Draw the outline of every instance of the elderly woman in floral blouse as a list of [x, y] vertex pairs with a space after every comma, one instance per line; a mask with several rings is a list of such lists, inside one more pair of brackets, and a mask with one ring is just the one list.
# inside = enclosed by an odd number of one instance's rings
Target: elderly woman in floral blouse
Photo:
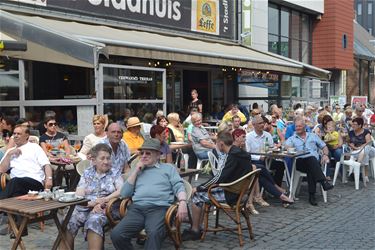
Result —
[[[92, 166], [85, 170], [81, 178], [76, 191], [76, 195], [83, 196], [90, 201], [87, 206], [77, 206], [74, 211], [68, 225], [68, 230], [66, 235], [69, 245], [73, 250], [74, 243], [74, 239], [80, 227], [84, 227], [85, 237], [88, 241], [88, 249], [102, 249], [103, 239], [103, 228], [108, 222], [105, 212], [106, 203], [113, 198], [119, 197], [119, 192], [123, 183], [122, 177], [114, 177], [111, 170], [111, 149], [107, 144], [99, 143], [91, 149], [90, 153], [92, 158]], [[65, 244], [60, 244], [60, 247], [65, 247]]]

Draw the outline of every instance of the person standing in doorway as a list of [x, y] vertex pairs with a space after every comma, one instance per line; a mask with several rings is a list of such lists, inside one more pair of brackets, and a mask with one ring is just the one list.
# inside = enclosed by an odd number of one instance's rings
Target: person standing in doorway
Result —
[[188, 107], [188, 111], [189, 113], [192, 108], [196, 108], [200, 114], [201, 112], [202, 114], [203, 109], [203, 105], [201, 100], [198, 99], [198, 93], [196, 89], [193, 89], [191, 92], [192, 101], [190, 103]]

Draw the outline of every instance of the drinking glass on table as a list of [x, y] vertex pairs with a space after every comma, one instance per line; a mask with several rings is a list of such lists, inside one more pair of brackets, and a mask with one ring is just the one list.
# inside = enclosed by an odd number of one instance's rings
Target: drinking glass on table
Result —
[[80, 151], [81, 145], [81, 141], [79, 140], [75, 140], [74, 145], [75, 146], [73, 146], [76, 152], [78, 153], [79, 149]]

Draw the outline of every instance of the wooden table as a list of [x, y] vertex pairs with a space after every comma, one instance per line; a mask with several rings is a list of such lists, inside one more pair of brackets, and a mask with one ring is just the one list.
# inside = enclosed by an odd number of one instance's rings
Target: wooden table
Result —
[[[290, 154], [285, 151], [276, 152], [272, 151], [268, 151], [270, 152], [250, 152], [251, 155], [258, 155], [263, 156], [267, 159], [265, 159], [266, 168], [270, 170], [270, 165], [272, 161], [272, 159], [279, 159], [283, 161], [285, 168], [285, 172], [287, 177], [287, 181], [289, 184], [289, 197], [292, 198], [292, 189], [294, 184], [293, 182], [293, 178], [295, 173], [296, 167], [296, 161], [298, 157], [303, 156], [309, 154], [309, 152], [307, 151], [298, 151], [294, 154]], [[293, 162], [292, 165], [292, 171], [290, 172], [288, 167], [287, 165], [286, 158], [291, 158]]]
[[183, 171], [180, 170], [182, 169], [178, 169], [178, 171], [180, 175], [182, 178], [187, 177], [188, 177], [188, 182], [191, 183], [193, 176], [199, 173], [200, 173], [201, 170], [193, 169], [187, 169]]
[[[22, 233], [26, 228], [27, 224], [44, 220], [53, 219], [58, 229], [58, 234], [56, 239], [52, 248], [53, 250], [57, 248], [61, 240], [65, 243], [66, 247], [69, 249], [65, 236], [66, 228], [69, 221], [71, 217], [73, 211], [76, 205], [87, 205], [88, 200], [83, 200], [67, 203], [62, 203], [57, 201], [49, 200], [51, 201], [46, 201], [42, 199], [36, 200], [21, 200], [16, 197], [1, 200], [0, 205], [0, 211], [6, 212], [8, 215], [8, 217], [11, 228], [16, 236], [16, 238], [11, 249], [14, 250], [20, 245], [21, 249], [26, 249], [21, 237]], [[69, 210], [63, 221], [62, 225], [57, 216], [58, 209], [60, 209], [69, 206]], [[21, 216], [22, 220], [19, 229], [17, 226], [15, 220], [15, 216]]]

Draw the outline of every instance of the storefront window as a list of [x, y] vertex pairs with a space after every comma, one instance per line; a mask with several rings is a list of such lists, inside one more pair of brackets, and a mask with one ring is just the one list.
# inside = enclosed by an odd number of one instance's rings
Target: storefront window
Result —
[[95, 87], [93, 74], [94, 74], [92, 69], [83, 68], [74, 66], [56, 64], [39, 62], [30, 62], [25, 64], [25, 74], [26, 78], [25, 89], [25, 96], [26, 100], [40, 100], [63, 99], [87, 99], [92, 98], [95, 94]]
[[44, 106], [40, 107], [36, 106], [30, 107], [25, 107], [26, 117], [27, 119], [31, 120], [33, 124], [37, 127], [39, 123], [43, 123], [43, 118], [45, 111], [50, 110], [56, 112], [56, 120], [60, 131], [71, 134], [77, 134], [77, 106], [52, 106], [48, 107]]
[[0, 113], [8, 117], [10, 117], [16, 121], [20, 118], [19, 115], [19, 107], [2, 107], [4, 106], [0, 107]]
[[223, 72], [218, 70], [214, 70], [212, 76], [212, 84], [213, 82], [212, 90], [213, 104], [212, 111], [215, 112], [219, 112], [221, 107], [223, 107], [225, 103], [224, 102], [224, 80]]
[[167, 73], [167, 111], [170, 112], [178, 111], [182, 109], [182, 93], [181, 70], [168, 70]]
[[163, 72], [159, 71], [143, 70], [139, 69], [123, 68], [113, 68], [105, 67], [103, 70], [103, 81], [104, 99], [119, 99], [142, 100], [148, 99], [152, 100], [159, 99], [163, 99]]
[[110, 120], [114, 122], [120, 121], [119, 122], [123, 122], [125, 116], [129, 115], [124, 113], [129, 113], [131, 117], [132, 116], [137, 116], [142, 120], [144, 119], [143, 118], [146, 113], [150, 113], [154, 114], [159, 110], [163, 110], [163, 104], [161, 103], [108, 103], [104, 104], [104, 114], [108, 114]]
[[16, 73], [0, 72], [0, 101], [13, 100], [19, 100], [19, 76], [18, 72]]

